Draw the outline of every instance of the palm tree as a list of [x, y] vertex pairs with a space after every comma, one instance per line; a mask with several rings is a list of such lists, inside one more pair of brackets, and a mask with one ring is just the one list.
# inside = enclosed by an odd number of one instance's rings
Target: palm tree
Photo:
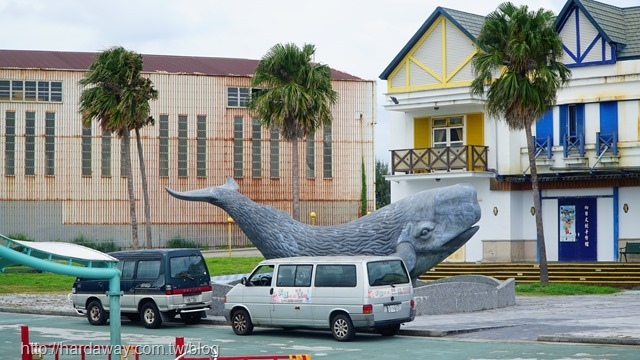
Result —
[[264, 87], [262, 91], [255, 92], [247, 105], [260, 119], [262, 126], [270, 128], [277, 128], [284, 139], [292, 143], [292, 185], [293, 211], [292, 218], [300, 220], [299, 197], [299, 159], [298, 140], [313, 135], [318, 127], [330, 124], [332, 120], [331, 106], [337, 102], [337, 93], [331, 88], [331, 70], [328, 66], [312, 62], [315, 51], [315, 45], [305, 44], [302, 49], [293, 44], [275, 44], [261, 60], [256, 68], [252, 81], [252, 87]]
[[[80, 111], [84, 127], [90, 126], [93, 119], [97, 119], [103, 130], [115, 133], [123, 140], [123, 168], [126, 179], [129, 199], [132, 231], [132, 245], [134, 249], [138, 249], [138, 227], [136, 214], [131, 161], [130, 131], [154, 122], [149, 115], [150, 109], [149, 101], [158, 97], [157, 93], [149, 79], [141, 77], [142, 65], [142, 56], [121, 47], [113, 47], [102, 52], [98, 55], [79, 84], [87, 88], [83, 90], [80, 99]], [[139, 153], [141, 161], [140, 167], [144, 167], [141, 150]], [[148, 240], [150, 244], [150, 231]]]
[[532, 134], [532, 126], [556, 101], [558, 90], [570, 80], [571, 72], [561, 61], [563, 53], [561, 39], [555, 30], [553, 12], [542, 9], [530, 12], [526, 5], [518, 7], [507, 1], [487, 16], [476, 42], [480, 50], [474, 57], [473, 64], [475, 78], [471, 85], [471, 90], [474, 95], [486, 95], [485, 108], [490, 116], [504, 119], [511, 130], [525, 130], [530, 168], [540, 267], [540, 283], [548, 285], [548, 269], [537, 172]]

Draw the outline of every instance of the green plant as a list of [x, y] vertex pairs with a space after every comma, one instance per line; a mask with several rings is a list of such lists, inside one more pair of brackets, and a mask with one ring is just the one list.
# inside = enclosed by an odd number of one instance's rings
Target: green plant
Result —
[[361, 194], [361, 216], [363, 216], [367, 214], [367, 188], [366, 179], [365, 166], [364, 159], [362, 159], [361, 168], [361, 179], [362, 183]]
[[187, 240], [181, 237], [175, 237], [171, 239], [166, 243], [166, 248], [200, 248], [200, 245], [196, 242], [191, 240]]
[[20, 233], [16, 233], [14, 234], [10, 234], [4, 235], [7, 237], [14, 240], [27, 241], [33, 241], [35, 240], [31, 239], [26, 235]]
[[72, 240], [72, 243], [83, 246], [87, 247], [106, 253], [116, 251], [118, 251], [122, 249], [120, 246], [116, 245], [114, 241], [96, 241], [88, 239], [81, 235], [81, 236], [77, 237]]
[[577, 284], [565, 283], [550, 283], [546, 285], [539, 283], [531, 283], [529, 284], [522, 284], [516, 285], [516, 292], [520, 295], [577, 295], [600, 294], [610, 294], [620, 292], [620, 289], [609, 286], [604, 286]]

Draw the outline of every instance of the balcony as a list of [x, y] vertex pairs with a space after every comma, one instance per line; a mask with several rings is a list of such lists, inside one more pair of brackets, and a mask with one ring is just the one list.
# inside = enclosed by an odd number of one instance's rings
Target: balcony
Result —
[[488, 146], [464, 145], [456, 146], [432, 148], [392, 150], [391, 172], [394, 176], [396, 173], [413, 174], [439, 172], [464, 171], [487, 171]]

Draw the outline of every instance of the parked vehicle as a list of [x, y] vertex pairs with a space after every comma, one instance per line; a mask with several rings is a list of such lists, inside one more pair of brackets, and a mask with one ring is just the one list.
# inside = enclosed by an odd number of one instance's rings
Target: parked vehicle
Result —
[[[122, 273], [120, 285], [123, 295], [120, 302], [121, 314], [133, 321], [141, 320], [146, 328], [159, 328], [163, 321], [172, 320], [177, 314], [185, 324], [197, 324], [206, 314], [212, 303], [212, 290], [210, 274], [201, 252], [196, 249], [161, 249], [159, 250], [142, 250], [113, 252], [108, 254], [118, 259], [118, 267]], [[69, 296], [77, 313], [85, 314], [92, 325], [104, 325], [109, 317], [109, 300], [105, 293], [109, 288], [109, 279], [91, 279], [77, 278], [73, 285], [72, 292]]]
[[404, 263], [400, 257], [367, 256], [301, 257], [263, 260], [251, 274], [228, 292], [225, 298], [224, 315], [237, 335], [250, 335], [255, 326], [271, 326], [289, 328], [309, 328], [330, 329], [335, 339], [339, 341], [349, 341], [354, 337], [357, 330], [372, 329], [384, 336], [392, 336], [398, 333], [402, 323], [409, 322], [415, 318], [415, 307], [412, 283]]

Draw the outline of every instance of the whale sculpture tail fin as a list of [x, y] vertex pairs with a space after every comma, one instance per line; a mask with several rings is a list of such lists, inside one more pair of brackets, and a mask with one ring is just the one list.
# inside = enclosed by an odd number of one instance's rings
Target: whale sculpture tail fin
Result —
[[180, 192], [171, 189], [167, 187], [164, 188], [169, 194], [181, 200], [198, 201], [210, 202], [214, 200], [218, 197], [216, 189], [223, 189], [238, 192], [239, 186], [235, 180], [230, 176], [228, 176], [225, 184], [215, 187], [210, 187], [202, 189]]
[[227, 176], [226, 181], [227, 182], [219, 187], [229, 190], [236, 191], [240, 190], [239, 189], [239, 186], [235, 180], [231, 176]]

